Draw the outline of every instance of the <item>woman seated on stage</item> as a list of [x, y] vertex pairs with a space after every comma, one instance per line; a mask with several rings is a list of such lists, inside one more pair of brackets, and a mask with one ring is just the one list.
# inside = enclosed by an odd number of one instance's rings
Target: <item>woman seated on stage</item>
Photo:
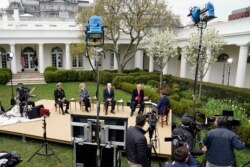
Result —
[[89, 112], [88, 108], [89, 108], [91, 107], [90, 102], [88, 91], [85, 87], [85, 84], [84, 83], [80, 83], [79, 87], [80, 89], [80, 103], [81, 103], [80, 105], [83, 103], [85, 107], [85, 111]]

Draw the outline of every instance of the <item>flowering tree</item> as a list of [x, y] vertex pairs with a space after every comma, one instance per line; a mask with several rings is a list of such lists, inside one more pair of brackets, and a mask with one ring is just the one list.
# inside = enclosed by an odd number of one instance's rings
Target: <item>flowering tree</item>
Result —
[[[199, 62], [198, 75], [200, 83], [199, 94], [199, 98], [200, 98], [203, 79], [207, 72], [211, 64], [215, 62], [217, 57], [217, 55], [222, 48], [222, 47], [225, 43], [225, 41], [219, 36], [219, 32], [217, 30], [213, 29], [206, 29], [202, 37], [202, 45], [201, 43]], [[188, 63], [189, 62], [192, 66], [192, 71], [194, 71], [195, 72], [198, 53], [198, 49], [200, 40], [199, 32], [195, 33], [192, 33], [190, 37], [188, 45], [184, 48], [183, 53], [184, 57], [185, 55]]]
[[154, 61], [158, 66], [160, 69], [160, 87], [161, 89], [162, 81], [163, 69], [167, 64], [171, 57], [175, 57], [177, 54], [177, 48], [175, 44], [175, 37], [173, 31], [167, 30], [163, 32], [154, 32], [152, 36], [152, 37], [149, 38], [149, 42], [147, 50], [148, 55], [152, 57]]

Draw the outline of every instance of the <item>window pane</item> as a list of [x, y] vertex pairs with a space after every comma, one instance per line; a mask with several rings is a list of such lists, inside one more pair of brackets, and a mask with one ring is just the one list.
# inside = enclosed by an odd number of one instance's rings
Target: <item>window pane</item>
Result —
[[78, 67], [83, 67], [83, 55], [79, 55], [78, 58]]
[[77, 58], [78, 57], [74, 56], [72, 58], [72, 67], [77, 67]]
[[7, 58], [6, 54], [2, 54], [2, 68], [7, 68]]
[[52, 54], [52, 66], [57, 67], [57, 59], [56, 61], [57, 57], [56, 59], [56, 54]]
[[110, 52], [110, 66], [113, 67], [114, 65], [114, 56], [115, 56], [114, 52]]

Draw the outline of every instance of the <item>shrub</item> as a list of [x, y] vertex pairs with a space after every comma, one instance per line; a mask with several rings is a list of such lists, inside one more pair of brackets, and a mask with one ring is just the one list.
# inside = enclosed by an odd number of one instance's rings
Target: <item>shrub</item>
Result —
[[68, 74], [67, 70], [57, 70], [59, 71], [55, 71], [54, 74], [54, 82], [67, 82], [68, 80], [68, 76], [67, 72]]
[[136, 69], [128, 70], [123, 70], [124, 73], [132, 73], [136, 72], [140, 72], [144, 71], [138, 68], [134, 68]]
[[176, 93], [175, 93], [172, 95], [168, 97], [174, 100], [179, 101], [180, 101], [180, 96]]
[[47, 67], [46, 67], [44, 72], [51, 71], [53, 72], [58, 70], [57, 67], [51, 66]]
[[2, 71], [1, 73], [0, 71], [0, 84], [1, 84], [5, 85], [10, 79], [11, 78], [11, 74], [10, 73], [6, 71]]
[[92, 71], [78, 71], [78, 81], [86, 81], [84, 82], [89, 81], [94, 81], [94, 72]]
[[72, 82], [77, 81], [78, 81], [78, 71], [72, 70], [67, 70], [67, 81], [69, 82], [74, 81]]
[[135, 77], [134, 80], [135, 83], [139, 82], [141, 83], [148, 84], [146, 83], [150, 80], [155, 80], [155, 81], [159, 80], [159, 76], [154, 74], [150, 74], [152, 75], [144, 75]]
[[152, 80], [148, 80], [147, 84], [153, 87], [159, 87], [160, 86], [160, 82], [158, 81]]
[[132, 76], [118, 76], [114, 77], [114, 78], [112, 82], [113, 85], [117, 88], [121, 88], [121, 84], [124, 82], [130, 83], [134, 83], [134, 77]]
[[11, 75], [11, 70], [8, 68], [1, 68], [0, 71], [0, 73], [5, 72], [6, 72]]
[[237, 128], [237, 133], [240, 137], [246, 144], [246, 145], [250, 146], [250, 132], [249, 134], [250, 130], [250, 124], [248, 123], [246, 123], [242, 125]]
[[180, 92], [180, 85], [177, 83], [173, 83], [172, 87], [174, 92], [175, 93], [179, 94]]
[[242, 106], [245, 110], [248, 117], [249, 119], [250, 115], [250, 103], [243, 103]]
[[55, 82], [54, 79], [55, 74], [54, 73], [56, 72], [48, 71], [45, 73], [44, 74], [45, 80], [47, 83], [51, 83]]
[[104, 84], [111, 83], [116, 76], [124, 76], [128, 74], [120, 73], [121, 74], [117, 73], [113, 73], [106, 71], [101, 71], [100, 74], [100, 83]]

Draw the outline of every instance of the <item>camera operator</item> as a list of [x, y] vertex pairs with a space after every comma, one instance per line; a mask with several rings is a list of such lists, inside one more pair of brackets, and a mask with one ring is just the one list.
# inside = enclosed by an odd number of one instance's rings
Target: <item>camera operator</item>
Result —
[[30, 100], [30, 89], [26, 87], [22, 84], [19, 84], [19, 87], [17, 89], [17, 96], [16, 101], [17, 99], [17, 104], [19, 104], [20, 109], [20, 113], [21, 117], [23, 117], [23, 113], [24, 109], [25, 106], [30, 105], [33, 107], [35, 107], [35, 103], [34, 102]]
[[172, 164], [168, 164], [163, 167], [197, 167], [197, 163], [195, 159], [193, 157], [189, 152], [188, 150], [188, 146], [186, 145], [184, 145], [179, 147], [174, 150], [174, 160], [175, 160]]
[[144, 135], [146, 132], [143, 128], [146, 122], [146, 115], [139, 114], [136, 118], [136, 125], [134, 126], [130, 126], [127, 131], [126, 138], [126, 147], [127, 157], [130, 167], [148, 167], [149, 165], [148, 158], [148, 147], [146, 138]]
[[187, 143], [190, 151], [192, 151], [194, 147], [194, 130], [191, 128], [193, 128], [192, 123], [193, 125], [193, 121], [192, 117], [185, 115], [183, 115], [181, 119], [181, 125], [180, 125], [174, 129], [173, 130], [173, 135], [177, 136], [181, 136], [182, 140], [182, 142], [183, 142]]
[[240, 140], [238, 136], [232, 131], [227, 128], [227, 117], [223, 116], [217, 116], [215, 120], [215, 125], [218, 126], [214, 129], [208, 131], [203, 141], [205, 146], [204, 146], [202, 150], [207, 153], [206, 154], [206, 167], [230, 167], [232, 166], [235, 159], [234, 158], [234, 149], [243, 149], [245, 146], [244, 142]]

